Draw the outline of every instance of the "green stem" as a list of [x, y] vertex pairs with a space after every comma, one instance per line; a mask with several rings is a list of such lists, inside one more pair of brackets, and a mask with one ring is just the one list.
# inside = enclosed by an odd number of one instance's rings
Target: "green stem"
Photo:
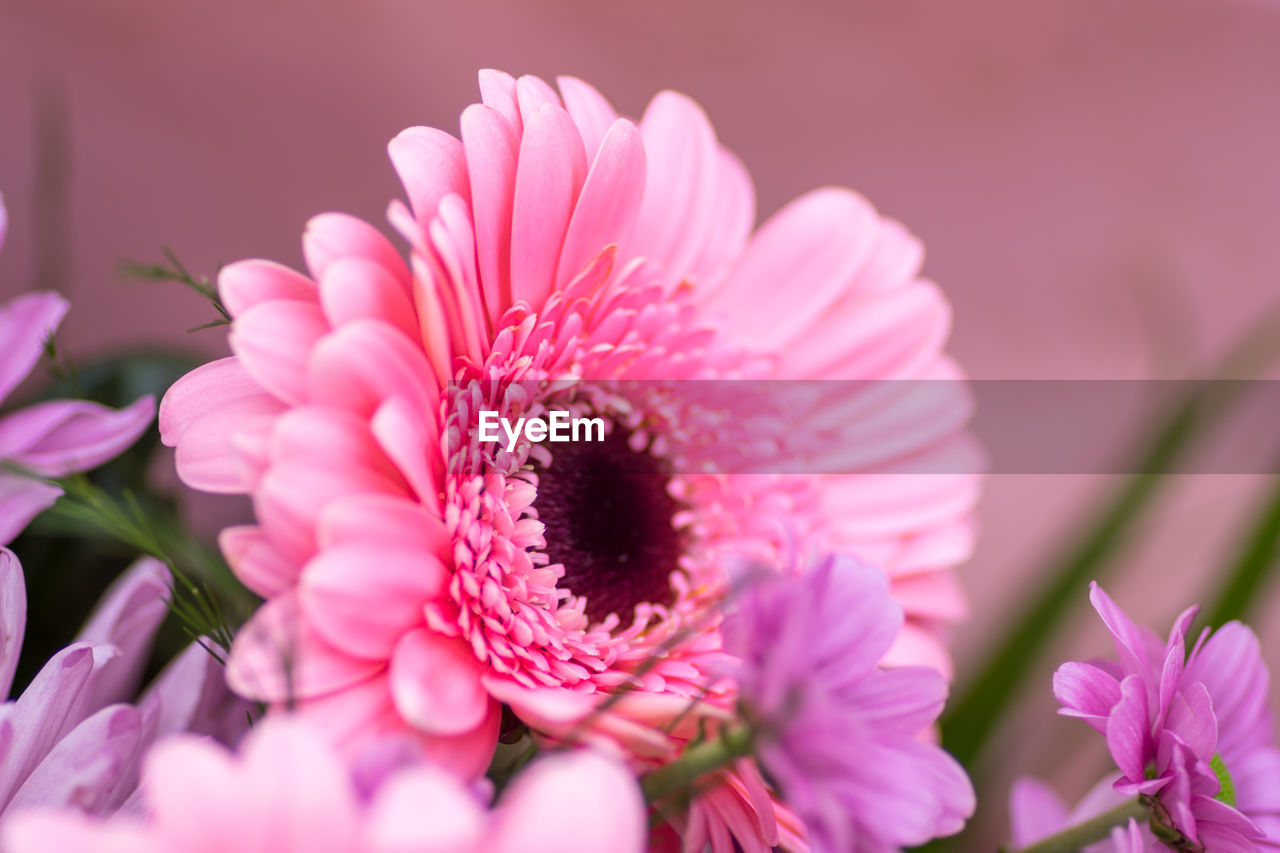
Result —
[[726, 731], [717, 738], [689, 747], [680, 757], [643, 777], [641, 785], [648, 803], [656, 803], [671, 795], [690, 788], [700, 778], [752, 753], [754, 736], [747, 726]]
[[1146, 805], [1139, 799], [1134, 799], [1076, 825], [1022, 848], [1018, 853], [1076, 853], [1088, 846], [1105, 839], [1113, 828], [1126, 825], [1132, 818], [1141, 822], [1150, 818], [1150, 813]]

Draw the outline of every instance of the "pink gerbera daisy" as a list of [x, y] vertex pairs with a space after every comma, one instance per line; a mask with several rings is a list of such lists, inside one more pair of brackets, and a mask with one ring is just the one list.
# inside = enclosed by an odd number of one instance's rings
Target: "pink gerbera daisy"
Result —
[[[229, 677], [242, 693], [265, 701], [296, 704], [344, 742], [388, 730], [414, 732], [448, 766], [473, 775], [486, 768], [498, 733], [502, 702], [544, 735], [579, 732], [596, 696], [633, 681], [636, 690], [586, 729], [622, 743], [637, 761], [662, 762], [692, 729], [660, 730], [698, 698], [706, 715], [733, 707], [714, 611], [725, 590], [723, 557], [744, 553], [776, 563], [794, 547], [837, 547], [884, 569], [907, 618], [886, 660], [950, 670], [941, 627], [963, 615], [963, 604], [949, 569], [969, 553], [976, 476], [919, 473], [968, 470], [963, 393], [929, 394], [930, 409], [899, 405], [894, 387], [850, 398], [845, 385], [809, 401], [809, 414], [834, 413], [842, 476], [693, 473], [675, 451], [689, 425], [688, 395], [668, 394], [672, 380], [953, 379], [959, 373], [941, 351], [948, 330], [948, 307], [935, 286], [919, 278], [920, 243], [849, 190], [823, 189], [796, 200], [753, 234], [754, 194], [748, 176], [691, 100], [670, 92], [657, 95], [638, 124], [621, 117], [587, 84], [565, 77], [558, 92], [537, 78], [481, 72], [482, 102], [463, 111], [460, 138], [429, 128], [407, 129], [389, 145], [411, 205], [392, 204], [391, 221], [413, 247], [408, 264], [370, 225], [335, 213], [314, 218], [303, 240], [310, 277], [259, 260], [230, 265], [219, 276], [221, 297], [233, 317], [232, 357], [204, 366], [174, 385], [162, 405], [161, 428], [186, 482], [200, 489], [253, 495], [258, 523], [225, 531], [221, 546], [239, 577], [268, 600], [233, 648]], [[534, 417], [556, 407], [602, 417], [609, 434], [598, 444], [530, 445], [484, 453], [474, 439], [479, 410]], [[703, 796], [749, 850], [778, 844], [779, 832], [762, 780], [736, 778]], [[637, 382], [638, 396], [579, 380]]]

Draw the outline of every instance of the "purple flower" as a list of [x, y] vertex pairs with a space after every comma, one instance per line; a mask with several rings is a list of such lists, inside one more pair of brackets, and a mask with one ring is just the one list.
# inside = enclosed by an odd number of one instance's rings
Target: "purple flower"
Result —
[[1269, 680], [1256, 637], [1247, 627], [1233, 621], [1211, 635], [1206, 629], [1188, 657], [1184, 639], [1198, 608], [1190, 608], [1178, 617], [1166, 643], [1134, 622], [1094, 583], [1090, 599], [1112, 635], [1119, 662], [1065, 663], [1054, 676], [1054, 691], [1064, 715], [1080, 717], [1104, 735], [1120, 774], [1113, 787], [1120, 795], [1149, 797], [1156, 835], [1178, 849], [1255, 850], [1259, 842], [1280, 840], [1280, 752], [1276, 749], [1273, 721], [1266, 703]]
[[[1018, 850], [1099, 815], [1129, 799], [1114, 789], [1115, 773], [1093, 787], [1075, 808], [1069, 810], [1057, 794], [1041, 782], [1030, 778], [1019, 779], [1012, 788], [1010, 800], [1010, 816], [1013, 850]], [[1085, 853], [1142, 853], [1155, 848], [1149, 832], [1135, 820], [1131, 819], [1126, 823], [1112, 828], [1108, 839], [1085, 848]]]
[[[33, 405], [0, 418], [0, 545], [9, 544], [34, 517], [54, 503], [61, 492], [55, 487], [4, 467], [13, 465], [43, 477], [57, 477], [97, 467], [129, 447], [151, 422], [155, 411], [154, 399], [147, 395], [121, 411], [87, 401], [59, 400]], [[39, 361], [46, 341], [69, 309], [65, 299], [53, 293], [29, 293], [0, 305], [0, 403], [22, 382]], [[8, 220], [0, 198], [0, 247], [2, 249]]]
[[[75, 808], [92, 815], [110, 812], [128, 805], [137, 785], [140, 754], [159, 734], [191, 730], [232, 740], [246, 728], [246, 704], [232, 696], [224, 685], [221, 668], [205, 650], [194, 644], [167, 667], [133, 705], [126, 702], [135, 695], [154, 633], [166, 614], [167, 570], [155, 560], [145, 559], [135, 564], [107, 591], [74, 643], [52, 656], [18, 698], [0, 705], [0, 813], [36, 805]], [[22, 568], [12, 552], [0, 547], [0, 692], [9, 693], [25, 629], [26, 601]]]
[[944, 702], [948, 687], [940, 674], [930, 668], [882, 668], [880, 662], [896, 638], [903, 623], [902, 611], [892, 600], [884, 573], [843, 557], [828, 557], [797, 577], [764, 576], [748, 586], [725, 626], [726, 648], [742, 660], [737, 672], [741, 710], [758, 733], [757, 755], [766, 774], [804, 823], [814, 851], [887, 851], [958, 832], [974, 808], [974, 791], [961, 765], [927, 739]]

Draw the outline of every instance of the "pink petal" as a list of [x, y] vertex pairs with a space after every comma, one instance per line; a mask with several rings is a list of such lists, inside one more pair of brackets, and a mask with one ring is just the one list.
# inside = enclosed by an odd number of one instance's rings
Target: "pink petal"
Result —
[[387, 661], [400, 637], [423, 622], [423, 605], [442, 591], [447, 580], [446, 571], [438, 559], [429, 553], [393, 547], [383, 544], [366, 544], [327, 549], [311, 561], [304, 569], [299, 590], [299, 599], [304, 616], [322, 637], [339, 649], [364, 659]]
[[360, 219], [343, 213], [326, 213], [315, 216], [308, 222], [303, 237], [304, 254], [310, 271], [316, 281], [322, 280], [329, 266], [340, 260], [351, 258], [365, 259], [380, 266], [398, 281], [407, 286], [410, 272], [403, 259], [388, 239], [379, 230]]
[[315, 283], [301, 274], [278, 263], [264, 260], [247, 260], [230, 264], [222, 269], [218, 276], [218, 290], [223, 303], [233, 317], [238, 318], [254, 306], [275, 300], [296, 301], [308, 304], [316, 304], [318, 296]]
[[490, 699], [480, 680], [484, 669], [468, 644], [460, 640], [446, 638], [423, 628], [404, 633], [394, 648], [389, 673], [391, 691], [397, 709], [411, 726], [434, 735], [459, 735], [477, 728], [486, 717]]
[[329, 323], [335, 328], [363, 318], [381, 320], [399, 329], [410, 337], [417, 333], [418, 325], [416, 313], [405, 283], [379, 264], [360, 258], [344, 258], [330, 264], [321, 279], [321, 303]]
[[429, 513], [414, 501], [389, 495], [367, 494], [342, 498], [329, 505], [321, 515], [318, 534], [320, 547], [327, 549], [351, 544], [378, 543], [431, 553], [443, 560], [451, 559], [453, 540], [439, 516]]
[[729, 274], [728, 264], [738, 258], [747, 243], [755, 224], [756, 208], [755, 190], [750, 175], [737, 157], [725, 149], [720, 149], [717, 156], [715, 186], [710, 217], [710, 229], [700, 253], [689, 274], [698, 286], [698, 292], [710, 295]]
[[509, 123], [512, 129], [518, 132], [522, 127], [522, 121], [516, 95], [516, 79], [508, 73], [493, 69], [483, 69], [478, 72], [479, 87], [483, 104], [496, 112]]
[[1010, 797], [1010, 815], [1013, 845], [1019, 849], [1056, 833], [1066, 825], [1066, 808], [1054, 791], [1039, 780], [1023, 777], [1014, 782]]
[[877, 224], [877, 214], [863, 198], [846, 190], [825, 189], [802, 196], [771, 218], [752, 238], [728, 282], [708, 299], [705, 309], [726, 319], [730, 335], [763, 353], [780, 349], [807, 330], [844, 294], [855, 273], [871, 252]]
[[237, 358], [229, 357], [204, 364], [179, 379], [164, 395], [159, 408], [159, 425], [162, 441], [169, 446], [178, 446], [186, 431], [198, 418], [215, 411], [242, 397], [263, 393], [263, 388], [246, 371]]
[[271, 702], [283, 702], [319, 696], [350, 688], [375, 676], [385, 666], [381, 662], [356, 659], [339, 651], [316, 634], [308, 622], [299, 618], [296, 593], [285, 593], [265, 603], [236, 635], [227, 666], [227, 681], [234, 691], [248, 699]]
[[548, 83], [533, 75], [522, 75], [516, 82], [516, 95], [517, 101], [526, 134], [528, 131], [531, 117], [545, 104], [559, 109], [563, 106], [557, 93]]
[[306, 400], [306, 370], [311, 351], [330, 329], [319, 306], [308, 303], [277, 300], [258, 304], [237, 318], [229, 335], [229, 343], [246, 371], [265, 389], [287, 403], [298, 404]]
[[166, 666], [147, 688], [140, 703], [154, 702], [157, 707], [155, 728], [157, 737], [182, 732], [210, 735], [223, 743], [236, 743], [248, 728], [252, 705], [234, 694], [227, 685], [225, 667], [198, 643], [192, 643]]
[[238, 578], [252, 591], [265, 598], [280, 594], [294, 584], [301, 570], [301, 564], [289, 558], [273, 545], [269, 537], [256, 525], [226, 527], [219, 535], [219, 545], [231, 568]]
[[0, 341], [4, 341], [0, 353], [0, 401], [8, 396], [28, 375], [43, 355], [45, 342], [54, 332], [69, 309], [68, 303], [56, 293], [36, 292], [22, 295], [0, 306]]
[[471, 188], [478, 265], [484, 301], [491, 322], [495, 322], [512, 301], [510, 277], [513, 204], [520, 140], [511, 124], [492, 108], [480, 105], [471, 105], [461, 115], [461, 133], [466, 149]]
[[380, 447], [423, 504], [438, 512], [440, 507], [440, 489], [437, 472], [444, 467], [438, 434], [423, 414], [404, 398], [395, 397], [385, 401], [374, 414], [370, 428]]
[[557, 288], [562, 289], [606, 246], [619, 243], [630, 228], [639, 208], [645, 184], [645, 163], [643, 143], [637, 129], [628, 121], [619, 118], [609, 129], [603, 139], [582, 189], [567, 230], [557, 272]]
[[684, 278], [699, 255], [712, 226], [711, 218], [716, 206], [718, 148], [711, 124], [699, 106], [686, 96], [665, 90], [652, 99], [639, 125], [645, 143], [647, 166], [644, 200], [634, 231], [623, 250], [623, 257], [645, 257], [656, 263], [666, 275], [667, 284], [672, 284]]
[[266, 460], [255, 457], [250, 436], [268, 434], [277, 417], [287, 407], [279, 400], [263, 391], [235, 398], [192, 420], [183, 432], [175, 454], [175, 468], [184, 483], [199, 490], [219, 494], [243, 494], [252, 491], [262, 474]]
[[523, 302], [536, 310], [542, 306], [553, 287], [557, 264], [576, 197], [586, 173], [585, 154], [575, 126], [563, 109], [547, 103], [525, 118], [525, 129], [520, 145], [514, 195], [511, 231], [511, 297], [514, 302]]
[[1121, 699], [1120, 684], [1108, 673], [1091, 664], [1076, 662], [1066, 662], [1054, 674], [1053, 683], [1054, 695], [1065, 708], [1061, 711], [1065, 715], [1079, 717], [1104, 735], [1107, 728], [1107, 719], [1113, 708]]
[[308, 394], [314, 402], [339, 407], [367, 418], [387, 399], [398, 396], [405, 398], [435, 426], [434, 414], [440, 393], [432, 372], [421, 349], [397, 329], [375, 320], [359, 320], [346, 325], [326, 337], [316, 348], [307, 369]]
[[594, 159], [603, 139], [618, 117], [616, 113], [606, 99], [595, 89], [580, 79], [569, 76], [559, 76], [557, 82], [566, 110], [573, 120], [583, 141], [585, 153], [588, 159]]
[[390, 157], [404, 187], [416, 218], [423, 223], [434, 217], [439, 200], [450, 194], [457, 194], [465, 198], [470, 198], [466, 159], [461, 141], [444, 132], [430, 127], [412, 127], [399, 133], [388, 145]]
[[77, 812], [33, 810], [14, 815], [6, 819], [0, 832], [0, 844], [10, 853], [46, 853], [51, 850], [77, 851], [81, 853], [169, 853], [140, 825], [127, 820], [120, 820], [105, 825], [98, 821], [93, 821]]
[[1137, 676], [1128, 676], [1120, 684], [1121, 697], [1110, 712], [1105, 731], [1108, 747], [1114, 761], [1129, 782], [1145, 779], [1145, 766], [1152, 753], [1149, 715], [1146, 688]]

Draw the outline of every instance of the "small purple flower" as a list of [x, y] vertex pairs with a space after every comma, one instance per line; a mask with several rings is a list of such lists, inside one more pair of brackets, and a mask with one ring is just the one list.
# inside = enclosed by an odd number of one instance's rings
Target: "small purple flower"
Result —
[[974, 791], [962, 767], [927, 737], [945, 701], [947, 686], [940, 674], [929, 668], [882, 668], [880, 662], [903, 626], [902, 610], [892, 601], [884, 573], [843, 557], [827, 557], [797, 577], [763, 576], [748, 586], [725, 626], [726, 648], [742, 660], [737, 672], [740, 706], [758, 735], [756, 750], [764, 771], [804, 823], [814, 851], [889, 851], [958, 832], [974, 809]]
[[[170, 732], [193, 731], [232, 741], [246, 729], [248, 706], [227, 691], [220, 667], [204, 649], [194, 644], [170, 664], [132, 705], [154, 633], [165, 616], [168, 571], [154, 559], [144, 559], [135, 564], [107, 591], [74, 643], [52, 656], [18, 698], [0, 705], [0, 814], [32, 806], [71, 807], [93, 815], [129, 807], [137, 785], [141, 754], [156, 737]], [[26, 601], [22, 568], [12, 552], [0, 547], [0, 691], [10, 692], [25, 629]]]
[[1280, 841], [1280, 752], [1276, 748], [1272, 717], [1266, 703], [1269, 680], [1256, 637], [1247, 627], [1233, 621], [1211, 635], [1206, 629], [1188, 656], [1184, 639], [1198, 608], [1190, 608], [1178, 617], [1166, 643], [1150, 631], [1137, 625], [1094, 583], [1090, 599], [1113, 637], [1119, 662], [1065, 663], [1054, 676], [1054, 691], [1064, 715], [1079, 717], [1104, 735], [1120, 775], [1112, 787], [1122, 795], [1147, 797], [1152, 807], [1155, 836], [1176, 848], [1232, 851], [1257, 850], [1259, 843]]
[[[0, 546], [11, 542], [34, 517], [54, 503], [61, 493], [56, 487], [4, 467], [12, 465], [43, 477], [57, 477], [97, 467], [132, 445], [151, 422], [155, 412], [154, 398], [146, 396], [124, 409], [114, 410], [96, 403], [74, 400], [55, 400], [31, 406], [0, 418]], [[0, 403], [26, 378], [42, 356], [45, 340], [52, 334], [69, 308], [65, 300], [55, 293], [29, 293], [0, 305]], [[3, 245], [8, 220], [0, 198], [0, 249]]]

